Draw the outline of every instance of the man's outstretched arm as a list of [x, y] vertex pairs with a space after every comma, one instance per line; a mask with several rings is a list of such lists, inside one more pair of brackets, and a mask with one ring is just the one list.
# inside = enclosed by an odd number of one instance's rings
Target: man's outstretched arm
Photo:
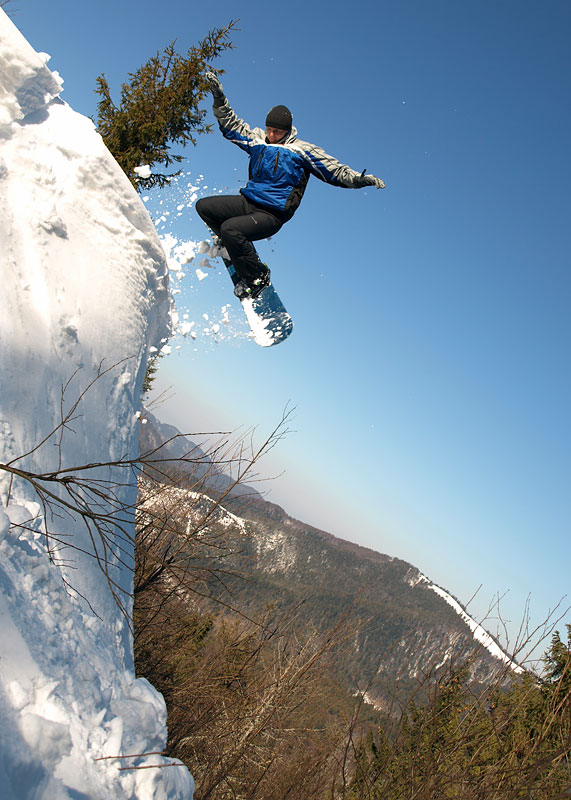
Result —
[[319, 147], [305, 142], [298, 142], [313, 174], [322, 180], [333, 185], [348, 188], [363, 188], [367, 186], [373, 186], [377, 188], [385, 188], [385, 182], [373, 175], [366, 175], [364, 170], [360, 173], [339, 161]]

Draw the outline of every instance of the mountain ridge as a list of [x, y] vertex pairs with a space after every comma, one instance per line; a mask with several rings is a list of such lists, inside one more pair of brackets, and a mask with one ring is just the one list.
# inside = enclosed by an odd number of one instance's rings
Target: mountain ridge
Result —
[[[242, 493], [230, 492], [219, 502], [220, 494], [229, 488], [231, 479], [221, 480], [219, 474], [210, 486], [214, 489], [211, 503], [217, 507], [209, 525], [223, 527], [227, 551], [221, 563], [227, 575], [223, 588], [214, 580], [207, 586], [213, 602], [230, 600], [250, 615], [270, 606], [283, 612], [298, 606], [303, 608], [304, 622], [324, 631], [345, 614], [353, 614], [355, 622], [353, 649], [341, 666], [352, 690], [365, 691], [373, 704], [386, 708], [396, 693], [401, 697], [413, 692], [421, 677], [433, 667], [469, 659], [471, 676], [476, 682], [485, 683], [495, 679], [500, 670], [516, 671], [520, 669], [485, 629], [468, 614], [461, 603], [408, 562], [336, 536], [292, 517], [280, 506], [266, 500], [257, 492], [244, 486]], [[142, 442], [156, 441], [156, 435], [148, 436], [154, 421], [148, 418]], [[204, 491], [202, 501], [207, 503], [210, 496]], [[185, 446], [189, 450], [193, 443], [186, 439]]]

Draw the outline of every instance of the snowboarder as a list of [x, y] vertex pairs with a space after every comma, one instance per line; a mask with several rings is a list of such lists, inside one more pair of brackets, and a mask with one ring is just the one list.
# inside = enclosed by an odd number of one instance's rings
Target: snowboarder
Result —
[[235, 114], [226, 97], [221, 83], [213, 72], [206, 75], [213, 98], [213, 109], [223, 135], [250, 155], [249, 180], [239, 195], [206, 197], [197, 201], [196, 210], [202, 219], [219, 238], [227, 251], [238, 277], [234, 292], [238, 298], [257, 297], [270, 282], [270, 269], [262, 263], [252, 242], [271, 237], [292, 217], [300, 203], [311, 174], [332, 185], [348, 188], [361, 188], [369, 186], [385, 188], [384, 182], [375, 176], [360, 173], [341, 163], [316, 146], [298, 139], [290, 111], [285, 105], [277, 105], [270, 110], [265, 120], [265, 131], [260, 128], [251, 128]]

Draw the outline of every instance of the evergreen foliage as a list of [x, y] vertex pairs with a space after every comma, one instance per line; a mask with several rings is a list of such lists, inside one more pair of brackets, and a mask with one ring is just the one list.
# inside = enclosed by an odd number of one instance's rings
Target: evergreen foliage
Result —
[[159, 365], [159, 360], [162, 356], [161, 351], [151, 356], [148, 360], [142, 387], [142, 394], [143, 398], [151, 391], [153, 384]]
[[544, 658], [546, 666], [545, 678], [552, 691], [554, 687], [559, 691], [568, 693], [571, 689], [571, 625], [567, 625], [568, 637], [567, 645], [562, 641], [559, 632], [555, 632], [552, 639], [552, 643]]
[[229, 34], [236, 28], [236, 21], [232, 21], [225, 27], [212, 29], [206, 37], [184, 55], [177, 53], [173, 42], [129, 76], [129, 80], [122, 84], [120, 104], [116, 105], [111, 98], [111, 91], [104, 73], [97, 78], [99, 100], [96, 126], [106, 145], [137, 190], [166, 185], [173, 174], [153, 173], [148, 177], [139, 177], [135, 172], [136, 168], [145, 165], [166, 169], [182, 160], [182, 156], [171, 152], [172, 145], [195, 145], [197, 134], [209, 132], [212, 126], [205, 123], [206, 110], [199, 106], [210, 91], [204, 77], [209, 70], [221, 75], [223, 70], [213, 68], [211, 62], [224, 51], [233, 47]]
[[432, 679], [430, 700], [419, 708], [411, 701], [404, 714], [397, 733], [389, 740], [382, 728], [362, 742], [357, 752], [355, 771], [347, 800], [397, 800], [407, 797], [429, 800], [448, 797], [452, 800], [528, 800], [532, 798], [558, 800], [571, 796], [571, 687], [569, 683], [571, 668], [571, 628], [568, 644], [564, 644], [556, 631], [544, 659], [548, 669], [542, 680], [528, 671], [514, 681], [506, 691], [499, 686], [491, 691], [475, 695], [463, 669], [450, 669], [442, 676]]

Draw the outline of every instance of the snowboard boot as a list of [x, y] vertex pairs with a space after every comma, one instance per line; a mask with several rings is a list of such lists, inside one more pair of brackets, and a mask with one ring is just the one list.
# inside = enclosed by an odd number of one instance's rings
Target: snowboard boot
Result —
[[255, 279], [253, 283], [250, 287], [250, 295], [253, 299], [257, 297], [262, 293], [263, 289], [270, 285], [271, 279], [271, 274], [269, 269], [266, 264], [262, 264], [263, 272]]
[[242, 279], [236, 284], [234, 288], [234, 292], [235, 296], [241, 300], [246, 299], [249, 295], [250, 290], [246, 281]]
[[266, 287], [270, 285], [270, 270], [264, 263], [262, 266], [264, 270], [254, 281], [250, 283], [243, 279], [238, 282], [234, 289], [234, 294], [240, 299], [248, 298], [253, 299], [257, 298]]

